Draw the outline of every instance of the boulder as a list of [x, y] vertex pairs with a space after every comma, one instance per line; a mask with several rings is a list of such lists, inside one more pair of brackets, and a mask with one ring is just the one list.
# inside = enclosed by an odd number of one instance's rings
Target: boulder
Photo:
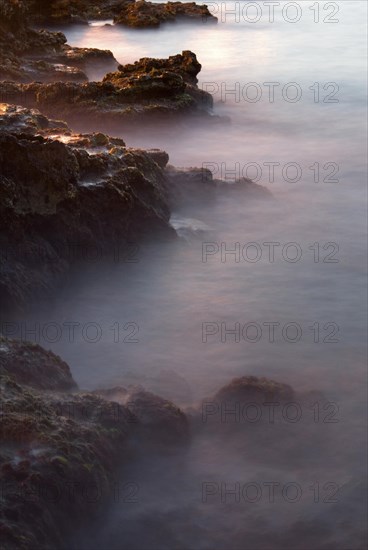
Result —
[[235, 402], [246, 403], [251, 403], [253, 402], [260, 403], [276, 401], [281, 402], [291, 402], [295, 397], [295, 393], [291, 386], [262, 377], [260, 378], [253, 376], [246, 376], [233, 379], [230, 383], [220, 389], [213, 397], [213, 401], [217, 403], [222, 402], [227, 402], [231, 403]]

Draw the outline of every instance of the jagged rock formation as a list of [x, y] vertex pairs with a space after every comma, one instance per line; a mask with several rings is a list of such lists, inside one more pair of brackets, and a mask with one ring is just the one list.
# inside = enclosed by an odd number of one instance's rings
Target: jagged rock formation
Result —
[[206, 5], [198, 5], [194, 2], [187, 3], [177, 2], [154, 3], [140, 0], [29, 0], [29, 10], [33, 21], [40, 23], [56, 24], [85, 23], [89, 20], [96, 20], [113, 19], [115, 23], [133, 27], [158, 27], [162, 22], [175, 21], [181, 19], [204, 22], [210, 21], [217, 22], [216, 18], [211, 14]]
[[17, 84], [9, 82], [0, 82], [0, 96], [4, 102], [18, 104], [42, 110], [49, 117], [59, 116], [70, 125], [82, 124], [89, 132], [103, 127], [113, 131], [121, 130], [122, 123], [126, 127], [129, 123], [157, 121], [187, 115], [209, 117], [208, 109], [212, 104], [212, 96], [198, 88], [196, 76], [202, 67], [193, 52], [185, 51], [180, 55], [172, 56], [167, 59], [156, 59], [144, 58], [132, 65], [120, 66], [118, 71], [106, 75], [102, 82], [91, 82], [83, 84], [70, 82], [56, 82], [49, 84], [34, 82], [30, 84]]
[[169, 224], [169, 212], [167, 192], [167, 182], [161, 167], [156, 163], [155, 159], [164, 164], [165, 153], [127, 149], [122, 139], [109, 137], [103, 134], [77, 135], [71, 133], [65, 124], [50, 120], [34, 111], [3, 105], [0, 118], [0, 185], [1, 207], [0, 238], [2, 249], [0, 268], [0, 295], [3, 308], [7, 310], [21, 306], [33, 298], [47, 294], [60, 284], [71, 266], [79, 258], [70, 254], [70, 250], [98, 250], [102, 257], [116, 246], [122, 247], [126, 242], [136, 242], [152, 235], [172, 239], [176, 234]]
[[65, 81], [72, 81], [83, 82], [88, 80], [85, 71], [87, 64], [95, 62], [104, 62], [109, 69], [117, 65], [111, 52], [90, 48], [73, 48], [66, 44], [66, 36], [60, 32], [52, 32], [44, 30], [33, 30], [27, 24], [29, 17], [28, 11], [29, 5], [19, 0], [0, 0], [0, 80], [11, 80], [19, 82], [28, 82], [37, 81], [42, 82]]
[[205, 174], [208, 182], [201, 181], [203, 174], [200, 169], [177, 170], [173, 167], [166, 168], [169, 158], [165, 151], [127, 148], [122, 138], [113, 138], [101, 133], [73, 134], [64, 122], [49, 119], [36, 110], [2, 104], [0, 108], [0, 243], [2, 250], [0, 261], [0, 297], [3, 309], [8, 312], [21, 308], [33, 300], [49, 296], [63, 283], [71, 267], [83, 257], [103, 258], [113, 251], [149, 238], [176, 239], [176, 232], [169, 223], [171, 210], [180, 208], [190, 200], [214, 200], [218, 194], [235, 188], [246, 192], [246, 196], [263, 196], [269, 194], [267, 190], [249, 181], [239, 182], [232, 186], [219, 180], [213, 180], [210, 172]]
[[177, 2], [156, 3], [148, 2], [144, 0], [139, 0], [135, 2], [125, 2], [119, 14], [115, 16], [114, 21], [115, 23], [137, 28], [156, 27], [165, 22], [171, 22], [179, 20], [206, 22], [208, 21], [217, 22], [217, 19], [211, 14], [206, 5], [198, 5], [194, 2], [187, 3]]

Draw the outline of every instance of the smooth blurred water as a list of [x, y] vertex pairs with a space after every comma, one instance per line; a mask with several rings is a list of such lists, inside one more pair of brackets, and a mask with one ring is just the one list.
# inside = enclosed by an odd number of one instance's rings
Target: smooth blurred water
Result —
[[[195, 218], [212, 228], [202, 239], [140, 248], [137, 262], [106, 267], [92, 264], [42, 317], [41, 321], [100, 323], [103, 337], [95, 344], [85, 342], [79, 335], [74, 343], [64, 341], [49, 345], [69, 362], [76, 379], [82, 387], [110, 386], [137, 377], [143, 384], [164, 369], [173, 371], [187, 381], [190, 391], [180, 399], [183, 405], [199, 401], [236, 376], [248, 374], [267, 376], [302, 389], [322, 389], [330, 400], [339, 402], [341, 419], [332, 450], [340, 465], [322, 461], [317, 468], [302, 470], [302, 476], [334, 475], [345, 482], [363, 465], [361, 442], [364, 438], [363, 402], [365, 395], [366, 343], [366, 139], [366, 77], [364, 56], [366, 36], [366, 2], [339, 1], [338, 24], [313, 23], [312, 2], [302, 2], [302, 20], [292, 25], [280, 17], [285, 1], [275, 10], [275, 23], [268, 23], [266, 12], [258, 23], [235, 22], [233, 17], [217, 24], [168, 24], [150, 31], [95, 25], [63, 29], [71, 45], [111, 49], [120, 63], [128, 63], [145, 56], [166, 57], [190, 48], [202, 64], [199, 85], [234, 88], [235, 84], [259, 83], [264, 93], [257, 103], [216, 95], [214, 113], [231, 117], [231, 123], [213, 126], [197, 122], [185, 128], [175, 125], [167, 129], [120, 131], [129, 146], [165, 148], [174, 166], [200, 166], [204, 163], [225, 163], [228, 171], [238, 164], [257, 163], [265, 168], [259, 181], [273, 193], [273, 200], [228, 196], [215, 204], [199, 205], [175, 216]], [[279, 327], [275, 343], [270, 343], [265, 326], [259, 342], [235, 341], [230, 335], [224, 343], [218, 334], [202, 342], [202, 324], [206, 322], [236, 324], [278, 322], [280, 327], [293, 321], [303, 329], [299, 343], [286, 342]], [[202, 260], [203, 241], [227, 244], [229, 250], [236, 244], [256, 243], [262, 247], [262, 257], [258, 262], [236, 261], [229, 255], [223, 263], [219, 254]], [[264, 162], [297, 163], [303, 168], [300, 181], [293, 183], [283, 180], [280, 168], [276, 170], [275, 182], [269, 183]], [[115, 342], [112, 327], [117, 321], [123, 328], [129, 321], [139, 325], [138, 343]], [[321, 167], [328, 162], [338, 164], [338, 182], [314, 182], [311, 166], [318, 162]], [[192, 476], [210, 466], [212, 455], [197, 442], [192, 455]], [[301, 100], [293, 104], [284, 100], [279, 90], [288, 82], [298, 83], [303, 93]], [[303, 257], [296, 264], [284, 260], [280, 251], [284, 243], [298, 243]], [[338, 84], [337, 103], [324, 103], [323, 85], [330, 82]], [[322, 342], [329, 330], [323, 328], [327, 322], [339, 326], [336, 343]], [[279, 82], [274, 103], [269, 102], [264, 82]], [[269, 262], [265, 242], [279, 242], [274, 263]], [[322, 262], [333, 249], [323, 250], [325, 243], [335, 243], [337, 263]], [[310, 86], [317, 82], [321, 85], [321, 101], [316, 104]], [[320, 343], [313, 342], [312, 324], [321, 323]], [[316, 241], [321, 247], [321, 259], [316, 264], [311, 247]], [[206, 542], [186, 543], [192, 548], [208, 548], [216, 537]], [[219, 473], [226, 470], [220, 454], [212, 468]], [[327, 548], [345, 548], [346, 542], [335, 542]], [[229, 524], [238, 526], [242, 520], [235, 514]], [[190, 503], [181, 494], [179, 509]], [[171, 386], [169, 396], [176, 399], [175, 387]], [[232, 454], [232, 459], [241, 462], [241, 455]], [[176, 547], [186, 548], [183, 541]], [[273, 511], [266, 518], [271, 522]], [[154, 389], [160, 393], [159, 382]]]
[[[366, 154], [364, 104], [366, 84], [364, 56], [366, 3], [339, 1], [338, 23], [327, 24], [321, 21], [331, 12], [320, 10], [320, 23], [314, 23], [310, 2], [301, 2], [302, 18], [293, 25], [282, 18], [284, 3], [275, 9], [275, 22], [270, 24], [265, 6], [260, 2], [262, 16], [259, 22], [252, 24], [229, 15], [217, 24], [166, 24], [159, 29], [135, 30], [109, 26], [76, 26], [65, 30], [70, 45], [110, 48], [120, 63], [128, 63], [144, 56], [166, 57], [186, 49], [194, 51], [202, 65], [199, 85], [203, 87], [226, 85], [229, 90], [255, 81], [262, 89], [262, 98], [255, 103], [217, 93], [214, 113], [231, 116], [231, 124], [212, 126], [196, 123], [191, 127], [150, 131], [120, 132], [130, 146], [159, 147], [168, 151], [171, 163], [181, 166], [200, 166], [204, 163], [216, 163], [219, 168], [223, 162], [230, 173], [238, 162], [241, 170], [248, 163], [256, 163], [263, 169], [260, 180], [274, 195], [275, 201], [252, 202], [230, 198], [208, 208], [200, 208], [193, 216], [211, 226], [215, 232], [202, 240], [226, 243], [229, 249], [236, 243], [257, 242], [263, 248], [260, 262], [242, 261], [236, 264], [230, 255], [223, 264], [219, 254], [202, 263], [202, 241], [168, 250], [163, 246], [146, 254], [141, 251], [139, 264], [124, 265], [107, 275], [108, 282], [95, 279], [92, 286], [84, 284], [77, 297], [59, 306], [66, 315], [92, 321], [103, 319], [105, 327], [116, 320], [136, 321], [140, 328], [139, 344], [110, 346], [110, 340], [93, 345], [83, 345], [83, 352], [68, 345], [65, 353], [82, 385], [94, 385], [102, 377], [106, 383], [126, 368], [172, 368], [190, 380], [202, 381], [195, 389], [200, 395], [208, 387], [244, 371], [271, 375], [297, 383], [311, 383], [311, 372], [316, 386], [339, 392], [347, 382], [359, 391], [364, 361], [365, 301], [365, 186]], [[207, 321], [235, 323], [274, 321], [284, 323], [295, 321], [303, 327], [303, 335], [299, 343], [270, 343], [263, 337], [256, 343], [212, 340], [211, 344], [202, 344], [202, 323]], [[312, 344], [313, 335], [308, 326], [316, 322], [335, 322], [340, 328], [338, 344]], [[322, 252], [321, 261], [315, 264], [311, 247], [316, 241], [322, 245], [331, 242], [338, 246], [337, 263], [322, 263], [331, 249]], [[297, 242], [304, 253], [299, 263], [289, 263], [282, 258], [280, 250], [288, 242]], [[279, 90], [289, 82], [297, 83], [304, 93], [297, 103], [286, 102]], [[281, 176], [286, 163], [298, 163], [302, 171], [300, 181], [291, 183]], [[322, 101], [333, 88], [323, 91], [323, 85], [330, 82], [338, 84], [337, 103], [326, 103]], [[330, 173], [322, 168], [328, 162], [338, 165], [337, 183], [321, 181]], [[269, 263], [263, 242], [279, 242], [275, 263]], [[265, 82], [279, 82], [274, 103], [270, 103]], [[267, 162], [278, 162], [274, 182], [270, 183]], [[320, 82], [321, 100], [316, 104], [310, 86]], [[315, 184], [311, 165], [320, 165], [320, 182]], [[107, 357], [108, 363], [101, 374], [100, 362]], [[256, 176], [255, 168], [250, 167], [246, 175]], [[227, 7], [234, 9], [234, 3], [226, 2]], [[287, 177], [295, 175], [292, 168]]]

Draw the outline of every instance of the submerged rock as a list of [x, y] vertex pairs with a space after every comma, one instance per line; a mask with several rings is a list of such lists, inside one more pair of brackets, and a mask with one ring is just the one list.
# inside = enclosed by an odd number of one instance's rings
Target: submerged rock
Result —
[[274, 401], [283, 402], [287, 402], [292, 401], [295, 397], [295, 393], [291, 386], [266, 378], [260, 378], [253, 376], [246, 376], [234, 379], [228, 384], [220, 389], [213, 397], [213, 402], [237, 402], [246, 403]]
[[249, 179], [245, 178], [233, 181], [226, 181], [214, 178], [212, 172], [208, 168], [202, 167], [180, 168], [168, 165], [165, 170], [166, 175], [170, 183], [170, 203], [172, 207], [176, 209], [182, 207], [192, 206], [213, 201], [220, 196], [224, 194], [237, 193], [244, 195], [247, 199], [254, 198], [258, 198], [263, 199], [272, 197], [271, 192], [265, 187], [256, 183]]

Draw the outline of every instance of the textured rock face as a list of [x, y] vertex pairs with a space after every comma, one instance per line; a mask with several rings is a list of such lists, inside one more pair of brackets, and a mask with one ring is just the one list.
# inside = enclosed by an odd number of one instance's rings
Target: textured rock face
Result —
[[187, 83], [195, 85], [198, 80], [196, 78], [202, 67], [198, 61], [195, 54], [189, 50], [185, 50], [180, 54], [172, 56], [166, 59], [143, 58], [133, 64], [121, 65], [118, 66], [118, 71], [114, 73], [106, 75], [104, 81], [112, 82], [118, 86], [124, 87], [127, 78], [141, 78], [149, 75], [156, 76], [167, 73], [170, 75], [175, 74], [181, 76], [183, 80]]
[[62, 24], [69, 23], [85, 23], [89, 20], [97, 19], [114, 19], [115, 23], [135, 27], [154, 27], [163, 22], [185, 19], [191, 21], [218, 21], [211, 14], [206, 5], [198, 5], [194, 2], [188, 3], [177, 2], [155, 3], [137, 0], [29, 0], [28, 8], [33, 21], [40, 23]]
[[4, 310], [22, 309], [29, 302], [49, 296], [63, 283], [71, 266], [86, 257], [101, 259], [128, 244], [149, 238], [174, 239], [177, 235], [169, 222], [171, 208], [177, 209], [195, 203], [215, 200], [219, 193], [227, 193], [232, 190], [245, 191], [245, 197], [270, 195], [267, 190], [249, 181], [240, 181], [233, 185], [212, 178], [211, 172], [200, 169], [179, 170], [167, 165], [169, 158], [166, 152], [155, 149], [149, 151], [127, 148], [122, 138], [113, 138], [102, 133], [84, 134], [73, 134], [64, 122], [49, 119], [38, 111], [0, 103], [0, 243], [2, 251], [0, 258], [0, 298]]
[[153, 121], [188, 115], [210, 117], [208, 110], [212, 103], [212, 96], [198, 88], [196, 76], [201, 68], [194, 53], [185, 50], [183, 53], [166, 59], [153, 59], [145, 58], [131, 65], [119, 66], [119, 71], [107, 74], [102, 82], [91, 82], [83, 84], [70, 82], [19, 84], [7, 82], [0, 83], [0, 96], [4, 102], [21, 104], [27, 107], [38, 108], [47, 115], [61, 117], [72, 125], [80, 124], [92, 131], [102, 126], [116, 132], [123, 125]]
[[64, 391], [76, 388], [76, 384], [73, 379], [68, 365], [57, 356], [51, 352], [45, 350], [39, 345], [18, 341], [13, 341], [9, 342], [4, 338], [0, 336], [0, 376], [12, 376], [17, 384], [25, 385], [42, 390], [49, 390]]
[[[10, 363], [7, 375], [1, 375], [1, 413], [0, 479], [2, 492], [0, 521], [2, 548], [7, 550], [37, 548], [65, 548], [65, 538], [72, 529], [92, 520], [112, 490], [113, 480], [112, 469], [123, 463], [126, 458], [126, 446], [132, 415], [126, 408], [115, 403], [110, 403], [90, 394], [78, 394], [68, 395], [38, 390], [19, 383], [22, 374], [19, 370], [21, 365], [17, 361]], [[41, 372], [42, 358], [47, 352], [29, 344], [18, 344], [8, 340], [6, 344], [12, 357], [28, 347], [28, 356], [24, 362], [24, 368], [31, 368], [34, 373], [38, 372], [40, 386], [55, 389], [50, 381], [59, 375], [61, 361], [49, 352], [48, 373]], [[54, 376], [49, 375], [54, 367]]]
[[44, 30], [34, 30], [28, 27], [29, 15], [28, 10], [31, 4], [16, 0], [0, 0], [0, 80], [12, 80], [20, 82], [31, 82], [35, 80], [41, 82], [64, 81], [77, 81], [82, 82], [88, 80], [84, 70], [90, 62], [104, 62], [108, 68], [112, 68], [116, 65], [112, 52], [85, 48], [73, 48], [67, 45], [65, 36], [60, 32], [51, 32]]
[[21, 307], [32, 298], [50, 293], [60, 284], [73, 262], [78, 261], [78, 255], [71, 255], [70, 250], [97, 250], [101, 256], [128, 242], [135, 242], [154, 235], [164, 238], [175, 238], [175, 233], [169, 224], [169, 211], [167, 193], [167, 181], [161, 167], [154, 161], [155, 157], [164, 165], [166, 154], [158, 151], [148, 152], [126, 148], [122, 139], [111, 138], [103, 134], [74, 135], [61, 123], [49, 120], [35, 111], [3, 105], [0, 120], [0, 191], [1, 203], [0, 242], [2, 246], [0, 269], [0, 294], [4, 310]]
[[[146, 453], [148, 443], [151, 450], [166, 452], [179, 444], [181, 448], [189, 442], [188, 422], [184, 414], [170, 402], [138, 389], [128, 392], [122, 388], [90, 393], [78, 392], [68, 366], [52, 353], [30, 343], [0, 338], [0, 380], [1, 402], [0, 484], [1, 488], [0, 517], [1, 547], [5, 550], [38, 548], [45, 550], [68, 548], [67, 537], [72, 531], [92, 523], [107, 502], [116, 502], [116, 487], [125, 480], [115, 478], [115, 472], [142, 452]], [[75, 393], [59, 393], [72, 388]], [[129, 403], [123, 402], [128, 395]]]
[[32, 17], [33, 21], [40, 23], [53, 23], [57, 24], [74, 23], [82, 23], [88, 20], [99, 19], [107, 19], [112, 18], [121, 11], [125, 4], [133, 4], [135, 0], [29, 0], [29, 10]]
[[143, 0], [139, 0], [135, 2], [126, 2], [123, 8], [113, 21], [116, 23], [139, 28], [159, 26], [162, 22], [170, 22], [181, 19], [192, 21], [198, 21], [202, 22], [207, 20], [217, 22], [217, 19], [211, 14], [206, 5], [198, 5], [194, 2], [188, 3], [176, 2], [156, 3], [148, 2]]

